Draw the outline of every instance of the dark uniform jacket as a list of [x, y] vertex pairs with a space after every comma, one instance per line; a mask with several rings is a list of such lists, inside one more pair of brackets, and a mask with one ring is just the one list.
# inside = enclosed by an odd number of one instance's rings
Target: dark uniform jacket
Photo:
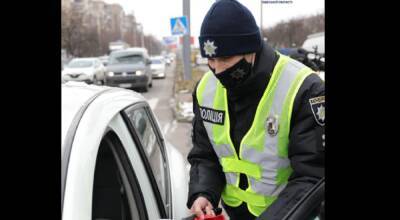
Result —
[[[292, 114], [289, 138], [288, 154], [293, 170], [286, 188], [280, 194], [277, 199], [260, 217], [268, 219], [281, 219], [305, 193], [309, 189], [324, 175], [324, 116], [317, 114], [315, 106], [311, 104], [310, 99], [325, 95], [324, 82], [315, 74], [311, 74], [303, 82], [295, 98]], [[234, 89], [227, 89], [228, 105], [231, 126], [230, 134], [237, 153], [239, 150], [240, 142], [252, 124], [257, 106], [269, 82], [270, 77], [279, 57], [273, 48], [264, 43], [261, 51], [257, 53], [253, 72], [243, 84]], [[207, 198], [216, 208], [221, 198], [221, 193], [226, 183], [224, 173], [214, 150], [207, 135], [199, 110], [195, 89], [193, 93], [193, 110], [194, 114], [192, 135], [193, 147], [188, 156], [188, 160], [191, 165], [190, 173], [189, 192], [187, 206], [189, 209], [197, 197], [201, 195]], [[231, 219], [255, 219], [247, 210], [245, 203], [237, 208], [232, 208], [223, 204]], [[247, 178], [241, 173], [240, 180], [240, 188], [247, 189]]]

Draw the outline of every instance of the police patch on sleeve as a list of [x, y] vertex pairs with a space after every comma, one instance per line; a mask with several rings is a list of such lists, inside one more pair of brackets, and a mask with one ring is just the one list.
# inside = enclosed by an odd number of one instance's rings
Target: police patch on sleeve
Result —
[[218, 110], [204, 107], [199, 107], [200, 111], [200, 115], [203, 120], [211, 123], [222, 125], [224, 124], [225, 114], [225, 112], [223, 111]]
[[309, 100], [314, 117], [316, 121], [319, 125], [324, 126], [325, 124], [325, 96], [321, 96], [317, 97], [309, 99]]

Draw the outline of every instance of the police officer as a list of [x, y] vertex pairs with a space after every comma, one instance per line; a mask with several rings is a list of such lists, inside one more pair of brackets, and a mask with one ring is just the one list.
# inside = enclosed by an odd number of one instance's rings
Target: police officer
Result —
[[324, 139], [325, 107], [324, 82], [308, 67], [286, 56], [280, 54], [263, 41], [253, 16], [247, 8], [235, 0], [220, 0], [213, 4], [204, 18], [199, 39], [201, 55], [207, 58], [210, 69], [197, 84], [193, 93], [193, 109], [194, 113], [192, 138], [193, 146], [188, 156], [191, 167], [187, 207], [199, 217], [205, 213], [212, 215], [221, 198], [223, 207], [232, 220], [245, 220], [258, 218], [267, 219], [281, 219], [307, 191], [324, 176]]

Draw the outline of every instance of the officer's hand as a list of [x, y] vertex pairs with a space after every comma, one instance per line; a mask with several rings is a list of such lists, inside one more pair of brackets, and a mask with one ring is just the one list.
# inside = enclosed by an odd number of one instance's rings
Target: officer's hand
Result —
[[207, 215], [215, 216], [215, 213], [214, 213], [212, 204], [208, 201], [205, 197], [199, 196], [194, 202], [191, 208], [191, 212], [195, 214], [198, 218], [203, 219], [204, 217], [204, 212], [202, 211], [205, 211]]

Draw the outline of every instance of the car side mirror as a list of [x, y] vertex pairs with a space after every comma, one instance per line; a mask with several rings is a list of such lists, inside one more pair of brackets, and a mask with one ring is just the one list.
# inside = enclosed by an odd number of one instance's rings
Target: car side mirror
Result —
[[146, 65], [149, 65], [153, 62], [151, 60], [146, 60]]

